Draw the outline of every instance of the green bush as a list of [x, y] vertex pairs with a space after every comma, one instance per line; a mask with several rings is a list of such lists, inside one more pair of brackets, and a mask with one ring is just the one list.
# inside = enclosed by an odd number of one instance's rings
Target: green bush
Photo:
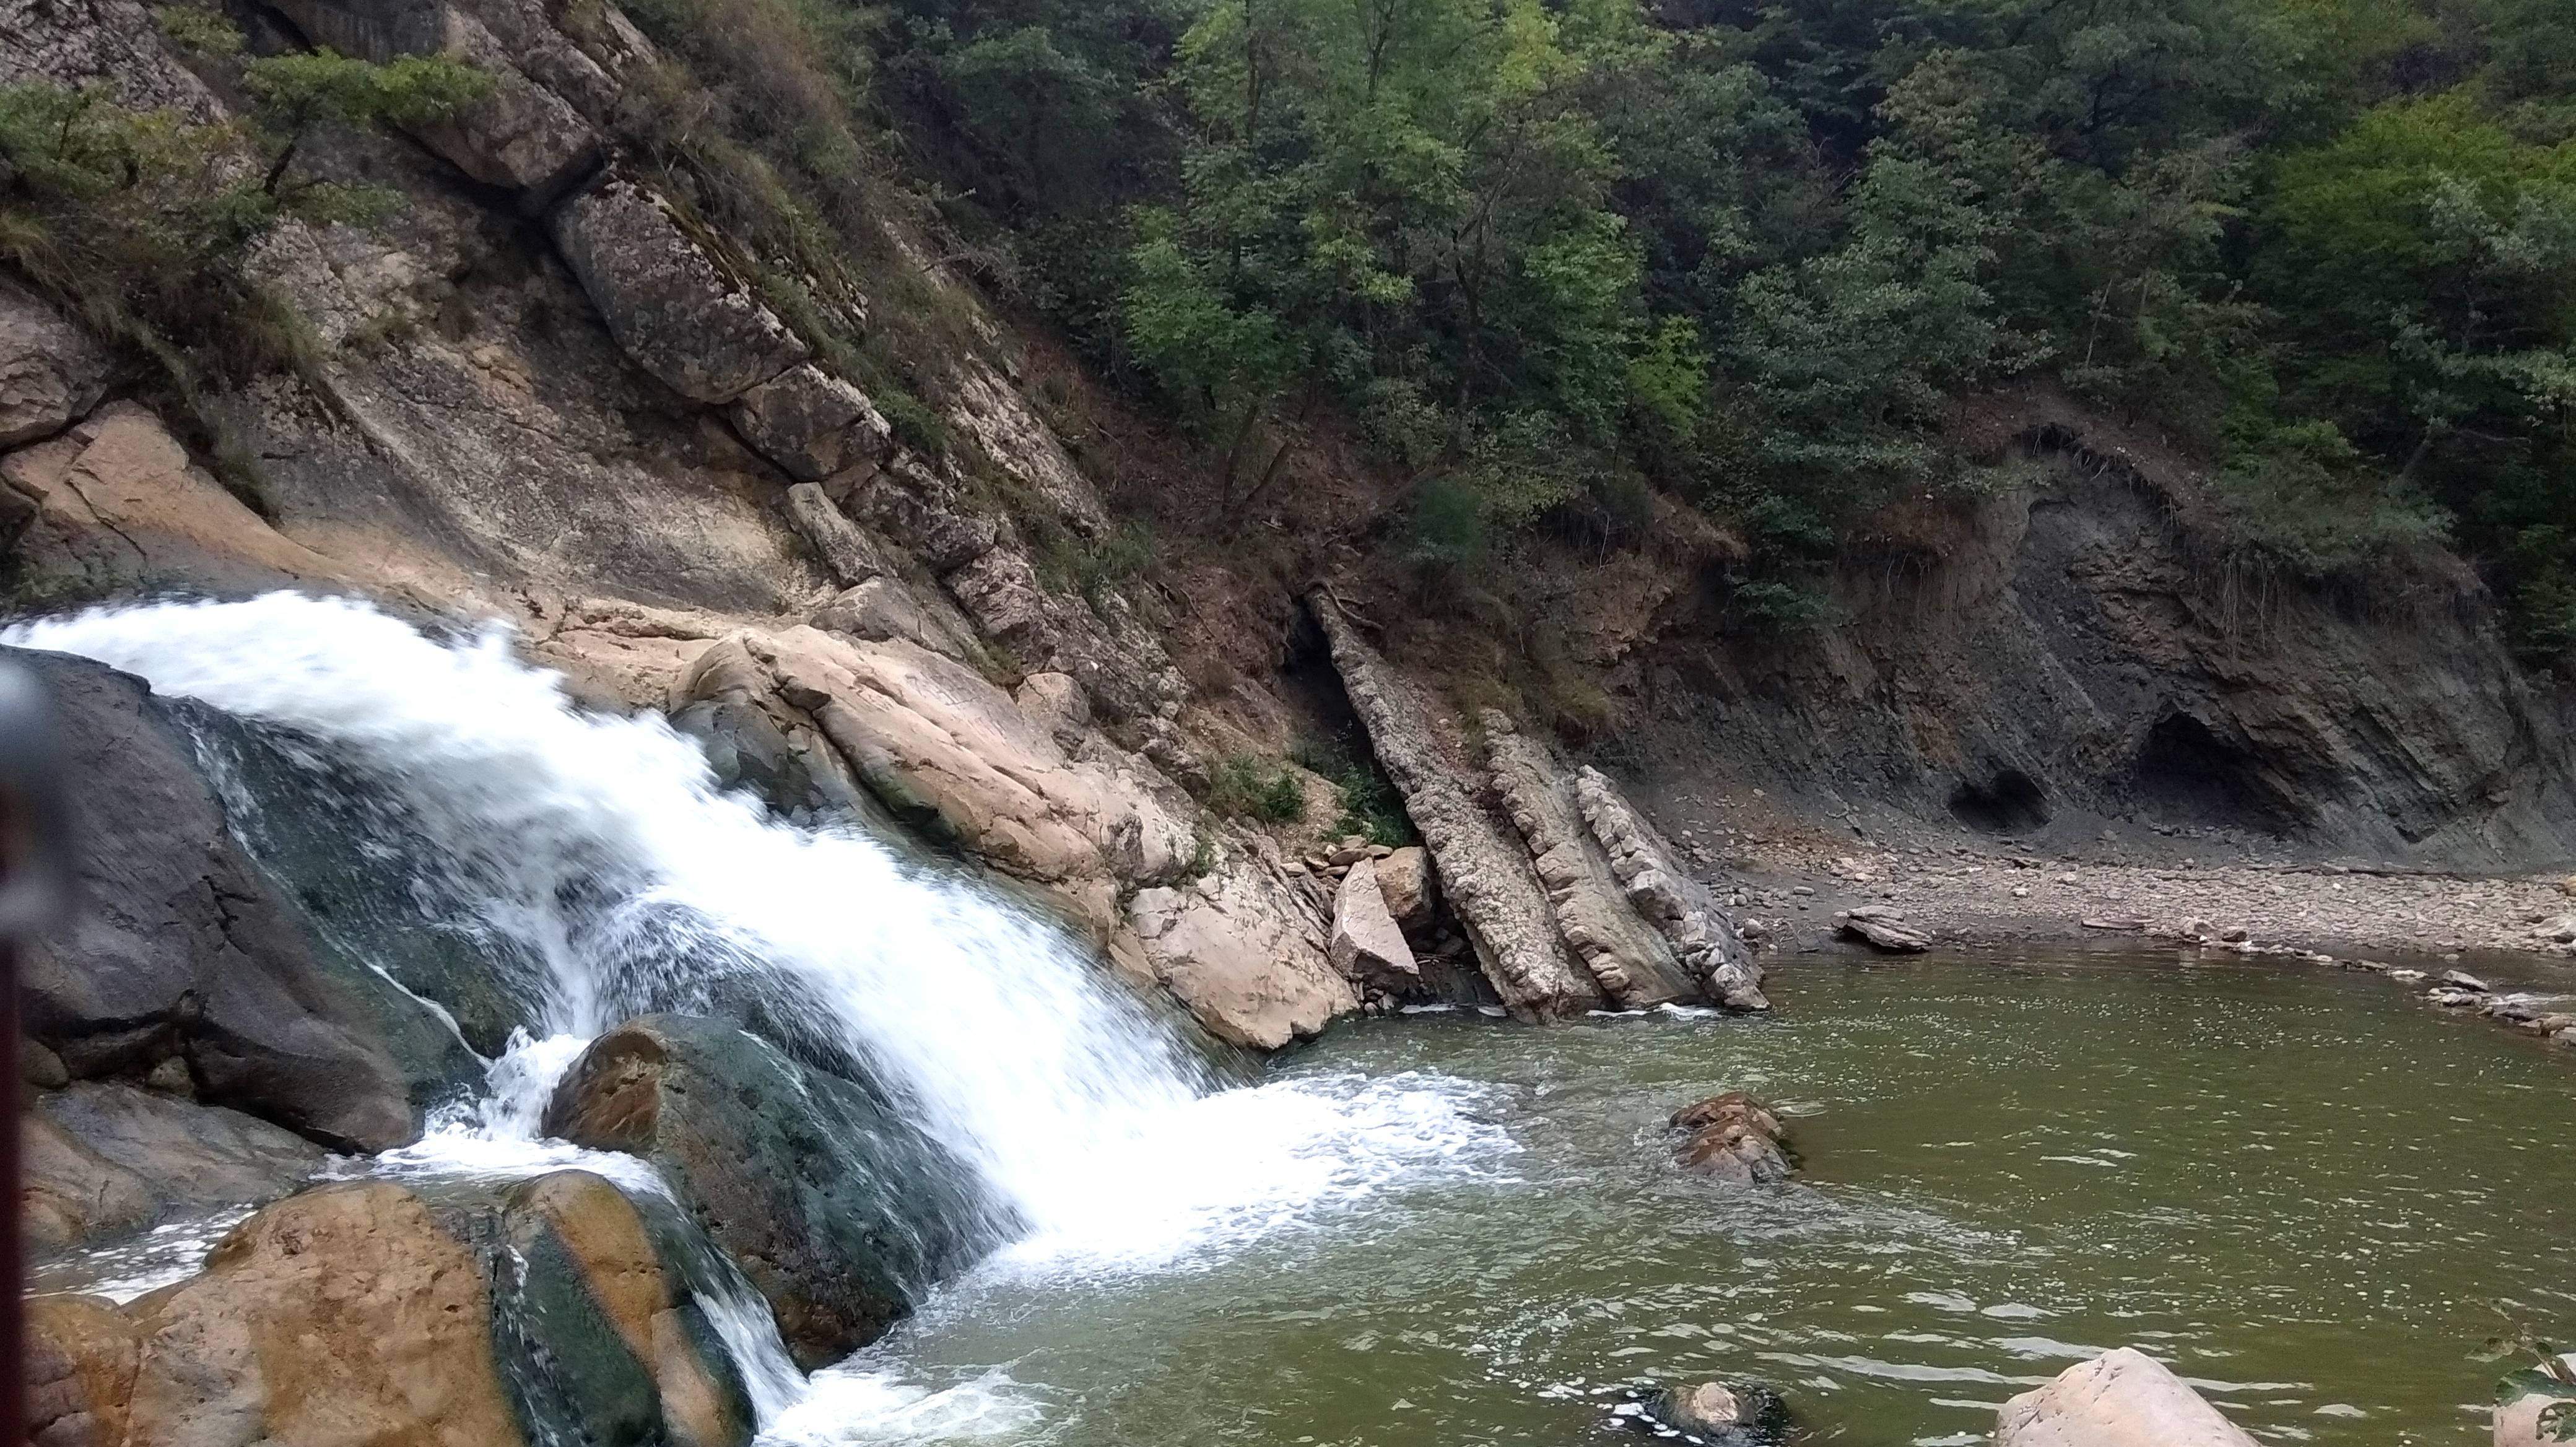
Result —
[[1295, 762], [1330, 781], [1338, 791], [1339, 811], [1332, 830], [1339, 836], [1359, 835], [1386, 847], [1400, 847], [1412, 841], [1413, 831], [1397, 791], [1373, 764], [1360, 762], [1349, 749], [1339, 743], [1309, 736], [1300, 738], [1290, 752]]
[[1214, 770], [1208, 805], [1220, 813], [1270, 824], [1292, 823], [1304, 818], [1306, 797], [1296, 775], [1287, 768], [1251, 755], [1238, 754], [1221, 761]]

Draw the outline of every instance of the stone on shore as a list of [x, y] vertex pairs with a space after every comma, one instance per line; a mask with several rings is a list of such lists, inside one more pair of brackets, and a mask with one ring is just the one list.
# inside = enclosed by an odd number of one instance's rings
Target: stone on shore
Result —
[[1428, 851], [1418, 845], [1396, 848], [1377, 863], [1376, 874], [1386, 907], [1401, 928], [1409, 932], [1425, 929], [1432, 923], [1437, 905], [1437, 886]]
[[1328, 955], [1335, 969], [1352, 981], [1398, 993], [1419, 984], [1421, 970], [1385, 898], [1378, 861], [1363, 858], [1351, 864], [1337, 891]]
[[1902, 924], [1886, 911], [1872, 909], [1854, 910], [1841, 922], [1840, 933], [1885, 953], [1920, 953], [1930, 950], [1931, 940], [1927, 934]]
[[1327, 922], [1288, 880], [1276, 862], [1251, 848], [1227, 848], [1206, 875], [1183, 884], [1140, 889], [1129, 902], [1126, 920], [1149, 972], [1217, 1038], [1246, 1048], [1272, 1050], [1319, 1033], [1334, 1020], [1360, 1008], [1359, 994], [1328, 957]]
[[2257, 1447], [2252, 1437], [2233, 1424], [2166, 1367], [2133, 1348], [2119, 1348], [2068, 1369], [2050, 1383], [2011, 1399], [2002, 1407], [1994, 1439], [1995, 1447]]

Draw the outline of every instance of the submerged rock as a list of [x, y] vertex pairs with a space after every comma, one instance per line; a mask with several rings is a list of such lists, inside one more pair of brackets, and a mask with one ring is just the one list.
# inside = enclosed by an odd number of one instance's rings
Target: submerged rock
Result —
[[2229, 1421], [2161, 1363], [2132, 1348], [2120, 1348], [2067, 1369], [2050, 1383], [2009, 1400], [2000, 1411], [1994, 1447], [2257, 1447], [2253, 1438]]
[[593, 1041], [561, 1082], [544, 1116], [545, 1131], [586, 1147], [635, 1153], [658, 1166], [701, 1231], [735, 1263], [769, 1305], [792, 1355], [807, 1370], [835, 1361], [882, 1335], [930, 1282], [997, 1238], [1004, 1223], [980, 1198], [967, 1168], [900, 1115], [876, 1088], [800, 1064], [731, 1024], [692, 1016], [654, 1015], [627, 1022]]
[[1747, 1093], [1739, 1090], [1721, 1093], [1680, 1109], [1670, 1119], [1670, 1126], [1685, 1136], [1676, 1150], [1676, 1158], [1686, 1170], [1738, 1184], [1759, 1184], [1785, 1180], [1792, 1168], [1780, 1144], [1784, 1129], [1774, 1111]]
[[1660, 1392], [1648, 1406], [1649, 1415], [1656, 1421], [1710, 1447], [1769, 1447], [1780, 1440], [1791, 1424], [1786, 1402], [1777, 1391], [1761, 1385], [1729, 1386], [1715, 1381]]

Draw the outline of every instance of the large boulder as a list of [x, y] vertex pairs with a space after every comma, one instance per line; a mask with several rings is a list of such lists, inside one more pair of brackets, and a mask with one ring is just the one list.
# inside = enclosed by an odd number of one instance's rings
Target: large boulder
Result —
[[805, 1066], [728, 1023], [696, 1017], [657, 1014], [631, 1021], [595, 1039], [561, 1082], [543, 1118], [546, 1132], [591, 1148], [629, 1152], [654, 1162], [706, 1237], [728, 1256], [769, 1304], [792, 1356], [807, 1370], [841, 1359], [884, 1333], [938, 1274], [961, 1263], [1002, 1229], [964, 1166], [891, 1108], [882, 1089]]
[[202, 1101], [239, 1109], [337, 1149], [377, 1150], [414, 1140], [425, 1110], [480, 1077], [480, 1064], [432, 1010], [317, 938], [298, 909], [239, 848], [216, 801], [195, 771], [191, 746], [141, 680], [82, 659], [17, 651], [54, 696], [69, 755], [81, 905], [70, 921], [24, 954], [21, 992], [27, 1032], [57, 1055], [71, 1077], [98, 1078], [176, 1068]]
[[2069, 1368], [2046, 1385], [2010, 1399], [2000, 1411], [1994, 1447], [2255, 1447], [2254, 1439], [2223, 1416], [2166, 1367], [2133, 1348], [2119, 1348]]
[[1375, 861], [1374, 871], [1386, 907], [1401, 928], [1409, 932], [1426, 929], [1434, 919], [1438, 902], [1437, 883], [1427, 851], [1419, 846], [1405, 846], [1391, 850], [1385, 858]]
[[1571, 780], [1543, 743], [1524, 734], [1498, 709], [1485, 709], [1480, 716], [1493, 783], [1529, 850], [1538, 876], [1547, 892], [1560, 936], [1612, 1002], [1634, 1010], [1699, 997], [1700, 985], [1660, 934], [1630, 907], [1622, 887], [1579, 812]]
[[492, 1353], [486, 1269], [412, 1191], [387, 1183], [352, 1183], [309, 1190], [253, 1215], [213, 1250], [201, 1275], [132, 1302], [124, 1313], [142, 1344], [120, 1441], [133, 1447], [250, 1447], [288, 1443], [403, 1442], [428, 1447], [489, 1447], [521, 1441], [520, 1429]]
[[529, 1420], [572, 1424], [587, 1440], [648, 1442], [666, 1438], [678, 1447], [738, 1447], [752, 1436], [753, 1416], [744, 1387], [721, 1342], [666, 1260], [643, 1211], [608, 1180], [576, 1169], [537, 1177], [510, 1190], [499, 1213], [490, 1260], [508, 1268], [494, 1274], [495, 1340], [504, 1373]]
[[1402, 991], [1420, 985], [1421, 970], [1390, 908], [1381, 884], [1377, 860], [1363, 859], [1350, 865], [1337, 891], [1328, 954], [1333, 966], [1347, 978], [1381, 990]]
[[1708, 887], [1685, 871], [1667, 841], [1640, 814], [1606, 775], [1587, 765], [1577, 770], [1573, 782], [1574, 799], [1585, 824], [1606, 856], [1612, 873], [1637, 913], [1663, 934], [1684, 966], [1699, 982], [1703, 993], [1732, 1009], [1758, 1011], [1770, 1008], [1761, 991], [1763, 972], [1739, 937], [1733, 920]]
[[110, 361], [105, 348], [35, 295], [0, 276], [0, 448], [11, 448], [55, 434], [88, 413], [104, 395]]
[[1589, 971], [1564, 948], [1548, 898], [1533, 870], [1527, 848], [1508, 838], [1475, 802], [1432, 732], [1422, 704], [1348, 622], [1330, 593], [1319, 588], [1307, 598], [1310, 610], [1325, 634], [1333, 664], [1382, 764], [1436, 863], [1443, 893], [1468, 935], [1482, 969], [1506, 1006], [1528, 1017], [1554, 1018], [1601, 1006], [1605, 996]]
[[750, 1439], [751, 1410], [739, 1378], [639, 1208], [598, 1176], [565, 1171], [507, 1188], [443, 1185], [437, 1207], [392, 1182], [341, 1183], [312, 1188], [255, 1213], [214, 1248], [200, 1274], [120, 1307], [99, 1298], [51, 1295], [30, 1301], [26, 1354], [31, 1444], [53, 1447], [317, 1447], [364, 1442], [426, 1447], [515, 1447], [524, 1442], [672, 1443], [677, 1447], [740, 1447]]
[[1335, 1019], [1359, 1008], [1357, 992], [1327, 958], [1322, 920], [1271, 859], [1252, 849], [1228, 849], [1206, 874], [1184, 885], [1139, 889], [1127, 905], [1127, 921], [1154, 976], [1217, 1038], [1248, 1048], [1271, 1050], [1316, 1034]]
[[554, 209], [549, 221], [557, 247], [623, 349], [637, 364], [690, 400], [707, 403], [728, 402], [807, 358], [804, 343], [726, 267], [684, 229], [669, 202], [631, 178], [615, 175], [577, 194]]
[[37, 1097], [28, 1114], [22, 1199], [28, 1240], [41, 1247], [65, 1248], [150, 1224], [172, 1214], [267, 1204], [294, 1191], [323, 1166], [325, 1152], [297, 1135], [238, 1112], [113, 1083], [78, 1083]]
[[816, 482], [856, 464], [883, 458], [891, 442], [890, 427], [859, 388], [807, 362], [793, 367], [743, 393], [732, 405], [735, 427], [754, 448], [801, 482]]

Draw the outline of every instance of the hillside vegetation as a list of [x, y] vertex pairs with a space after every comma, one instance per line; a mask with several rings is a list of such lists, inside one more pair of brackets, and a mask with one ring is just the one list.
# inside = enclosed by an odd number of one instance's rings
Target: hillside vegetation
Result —
[[[2487, 572], [2528, 662], [2563, 666], [2576, 644], [2576, 0], [1823, 0], [1799, 6], [1604, 0], [647, 0], [630, 8], [668, 58], [621, 122], [624, 156], [750, 253], [764, 297], [842, 372], [865, 381], [907, 443], [940, 449], [935, 357], [980, 339], [916, 267], [878, 265], [898, 234], [923, 234], [992, 292], [1054, 323], [1104, 376], [1184, 429], [1229, 516], [1268, 505], [1322, 436], [1354, 436], [1403, 491], [1382, 541], [1427, 575], [1472, 580], [1537, 533], [1619, 545], [1668, 525], [1678, 500], [1744, 539], [1731, 597], [1747, 619], [1791, 624], [1820, 617], [1813, 572], [1891, 508], [2010, 484], [1953, 440], [1960, 397], [2035, 382], [2160, 430], [2205, 465], [2234, 545], [2273, 566], [2362, 576], [2452, 542]], [[151, 357], [174, 390], [294, 357], [294, 332], [242, 270], [259, 232], [282, 216], [362, 220], [369, 197], [301, 179], [297, 139], [313, 126], [428, 117], [472, 94], [471, 75], [244, 52], [230, 21], [171, 7], [164, 30], [253, 105], [254, 133], [215, 133], [39, 86], [0, 91], [0, 256]], [[1135, 560], [1079, 554], [1059, 570], [1079, 578]], [[280, 44], [251, 16], [252, 52]]]

